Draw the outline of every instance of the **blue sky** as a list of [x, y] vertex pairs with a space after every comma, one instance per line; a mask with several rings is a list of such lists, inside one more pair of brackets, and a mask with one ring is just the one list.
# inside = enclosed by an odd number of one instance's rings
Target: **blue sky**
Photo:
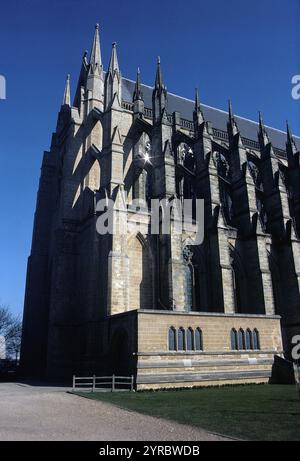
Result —
[[0, 100], [0, 197], [1, 215], [0, 238], [0, 302], [10, 305], [15, 312], [22, 312], [27, 258], [30, 252], [32, 226], [42, 153], [49, 148], [51, 136], [62, 97], [66, 73], [71, 73], [73, 95], [84, 49], [90, 49], [95, 23], [99, 21], [103, 61], [107, 67], [112, 42], [117, 41], [119, 59], [123, 75], [134, 80], [137, 66], [141, 68], [143, 83], [152, 84], [154, 80], [156, 56], [160, 54], [165, 82], [169, 90], [192, 99], [195, 86], [199, 86], [202, 102], [226, 110], [228, 97], [232, 99], [235, 112], [250, 119], [257, 119], [257, 110], [262, 110], [266, 124], [284, 130], [287, 117], [294, 133], [300, 135], [300, 101], [291, 99], [291, 77], [300, 73], [299, 54], [299, 37], [300, 0], [251, 0], [204, 0], [120, 1], [80, 0], [11, 0], [0, 5], [0, 74], [5, 76], [7, 83], [7, 100]]

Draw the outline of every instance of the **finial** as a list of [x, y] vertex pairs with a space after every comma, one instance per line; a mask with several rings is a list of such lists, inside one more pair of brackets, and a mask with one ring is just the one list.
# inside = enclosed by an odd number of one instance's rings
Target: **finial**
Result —
[[157, 59], [157, 67], [155, 83], [155, 87], [158, 89], [165, 89], [163, 82], [161, 68], [161, 63], [160, 56], [158, 56]]
[[62, 106], [71, 106], [71, 102], [70, 85], [70, 74], [68, 74], [66, 80], [65, 88], [63, 97]]
[[228, 114], [229, 120], [227, 126], [228, 127], [230, 136], [234, 136], [238, 134], [239, 134], [239, 129], [235, 119], [233, 110], [231, 98], [228, 101]]
[[228, 108], [229, 120], [232, 121], [234, 117], [233, 114], [232, 102], [230, 98], [228, 101]]
[[263, 127], [263, 122], [262, 113], [263, 112], [259, 111], [259, 124], [262, 129]]
[[99, 34], [99, 24], [95, 24], [95, 30], [92, 47], [90, 57], [90, 63], [92, 67], [92, 68], [94, 72], [97, 66], [101, 67], [102, 65], [101, 56], [101, 52]]
[[288, 121], [286, 121], [287, 133], [287, 142], [290, 150], [291, 148], [294, 155], [298, 150], [293, 137], [292, 132], [289, 125]]
[[117, 47], [116, 49], [117, 43], [118, 42], [113, 42], [112, 45], [112, 49], [110, 61], [109, 66], [109, 70], [112, 74], [113, 73], [116, 71], [120, 72], [119, 67], [117, 53]]
[[205, 122], [205, 121], [202, 110], [201, 109], [200, 101], [199, 92], [198, 88], [195, 88], [195, 103], [193, 116], [195, 124], [198, 126]]
[[261, 111], [259, 111], [259, 132], [260, 142], [261, 142], [265, 145], [266, 145], [271, 142], [270, 141], [269, 136], [265, 128], [263, 121], [263, 119]]
[[289, 120], [286, 120], [287, 134], [289, 140], [293, 139], [292, 138], [292, 135], [288, 121]]
[[197, 87], [195, 89], [195, 111], [198, 113], [200, 110], [200, 106], [199, 91]]
[[140, 77], [140, 70], [138, 66], [137, 71], [136, 82], [134, 91], [133, 96], [133, 101], [139, 100], [143, 100], [143, 94], [141, 90]]

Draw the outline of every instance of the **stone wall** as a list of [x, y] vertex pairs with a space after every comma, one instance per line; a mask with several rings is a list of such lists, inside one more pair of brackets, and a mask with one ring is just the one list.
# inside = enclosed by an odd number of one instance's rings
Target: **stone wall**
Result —
[[[270, 379], [274, 355], [282, 355], [282, 346], [280, 326], [280, 318], [275, 316], [269, 317], [254, 315], [198, 314], [196, 313], [152, 312], [138, 311], [137, 389], [167, 387], [174, 387], [216, 384], [258, 382], [266, 382]], [[169, 351], [168, 342], [168, 332], [170, 327], [174, 327], [177, 331], [182, 326], [186, 331], [190, 327], [194, 330], [201, 327], [203, 344], [203, 351]], [[238, 330], [256, 329], [259, 333], [260, 350], [231, 350], [231, 328]]]

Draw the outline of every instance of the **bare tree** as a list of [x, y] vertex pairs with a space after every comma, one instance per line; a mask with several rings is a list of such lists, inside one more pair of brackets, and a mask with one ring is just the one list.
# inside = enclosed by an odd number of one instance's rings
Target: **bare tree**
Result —
[[13, 358], [17, 361], [19, 359], [20, 355], [21, 344], [22, 330], [22, 325], [21, 321], [17, 318], [16, 317], [14, 324], [11, 329], [9, 333], [8, 337], [6, 341], [6, 352], [9, 357]]
[[5, 337], [6, 338], [9, 333], [10, 330], [14, 320], [12, 315], [8, 307], [6, 306], [1, 306], [0, 304], [0, 335]]
[[0, 305], [0, 336], [4, 337], [5, 341], [5, 346], [7, 355], [16, 359], [17, 360], [19, 356], [21, 344], [22, 324], [19, 317], [13, 315], [8, 307]]

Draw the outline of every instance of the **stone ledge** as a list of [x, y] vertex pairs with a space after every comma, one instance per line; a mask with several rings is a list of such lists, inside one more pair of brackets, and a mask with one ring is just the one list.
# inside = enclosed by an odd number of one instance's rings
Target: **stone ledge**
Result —
[[267, 354], [270, 355], [282, 355], [284, 351], [268, 350], [258, 350], [244, 351], [239, 351], [199, 351], [173, 351], [175, 352], [170, 351], [148, 352], [138, 352], [133, 355], [140, 356], [185, 356], [183, 355], [192, 356], [205, 356], [210, 355], [214, 356], [219, 355], [217, 356], [230, 355], [260, 355], [262, 356]]
[[271, 374], [271, 370], [252, 370], [254, 371], [235, 372], [231, 372], [197, 373], [173, 374], [147, 375], [138, 375], [136, 383], [139, 384], [172, 383], [185, 382], [207, 381], [236, 380], [250, 379], [265, 378], [270, 378]]
[[[222, 360], [212, 361], [214, 360], [206, 361], [197, 361], [186, 359], [186, 360], [170, 362], [171, 361], [149, 362], [140, 362], [136, 365], [138, 369], [161, 368], [180, 368], [203, 367], [216, 367], [239, 366], [245, 365], [247, 366], [268, 365], [272, 366], [274, 361], [275, 360], [269, 359], [258, 359], [252, 362], [249, 360]], [[192, 362], [190, 363], [183, 363], [185, 362]]]
[[188, 316], [209, 317], [218, 317], [241, 318], [259, 318], [267, 320], [272, 319], [280, 320], [282, 318], [278, 315], [273, 315], [251, 314], [225, 313], [201, 312], [189, 311], [191, 312], [182, 311], [160, 310], [148, 309], [150, 310], [140, 310], [135, 311], [139, 314], [138, 315], [142, 314], [157, 315], [184, 315]]

